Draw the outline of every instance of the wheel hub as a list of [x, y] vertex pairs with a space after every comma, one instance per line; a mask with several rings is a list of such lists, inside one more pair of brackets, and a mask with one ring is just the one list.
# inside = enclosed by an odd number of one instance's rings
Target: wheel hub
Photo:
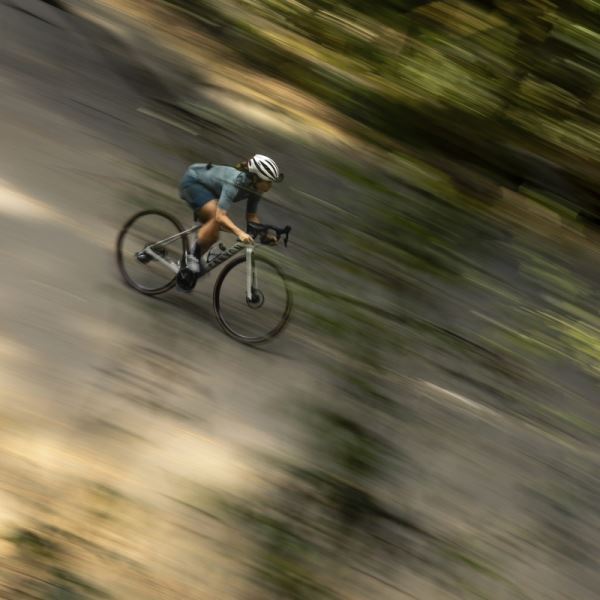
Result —
[[[139, 262], [143, 264], [146, 264], [154, 260], [154, 257], [147, 253], [146, 249], [150, 246], [150, 241], [144, 248], [144, 249], [136, 254], [136, 257]], [[162, 247], [153, 248], [154, 253], [163, 258], [167, 257], [166, 256], [166, 248]]]
[[260, 290], [256, 289], [253, 292], [253, 296], [251, 300], [246, 297], [246, 302], [249, 307], [253, 309], [257, 309], [261, 307], [264, 303], [264, 294]]

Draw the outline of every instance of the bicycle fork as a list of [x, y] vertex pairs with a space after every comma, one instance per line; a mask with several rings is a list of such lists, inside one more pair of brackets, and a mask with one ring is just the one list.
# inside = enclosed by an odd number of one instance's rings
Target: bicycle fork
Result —
[[254, 249], [252, 245], [249, 245], [246, 249], [246, 263], [247, 267], [246, 272], [246, 296], [247, 302], [251, 303], [255, 301], [255, 292], [257, 288], [257, 278], [253, 255]]

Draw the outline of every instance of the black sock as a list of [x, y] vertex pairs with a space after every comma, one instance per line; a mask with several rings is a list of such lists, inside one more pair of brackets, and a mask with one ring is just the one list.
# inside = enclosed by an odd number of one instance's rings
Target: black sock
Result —
[[199, 260], [200, 259], [203, 252], [200, 244], [199, 243], [195, 243], [193, 250], [193, 253], [195, 257]]

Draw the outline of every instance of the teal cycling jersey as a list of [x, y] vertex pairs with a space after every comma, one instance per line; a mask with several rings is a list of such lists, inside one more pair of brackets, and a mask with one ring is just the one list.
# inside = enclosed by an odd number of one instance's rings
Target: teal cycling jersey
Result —
[[218, 165], [213, 165], [209, 163], [195, 163], [188, 167], [180, 184], [181, 190], [191, 185], [199, 183], [212, 192], [218, 201], [218, 208], [229, 212], [232, 204], [247, 199], [247, 213], [255, 213], [261, 196], [252, 186], [252, 180], [250, 174], [230, 166]]

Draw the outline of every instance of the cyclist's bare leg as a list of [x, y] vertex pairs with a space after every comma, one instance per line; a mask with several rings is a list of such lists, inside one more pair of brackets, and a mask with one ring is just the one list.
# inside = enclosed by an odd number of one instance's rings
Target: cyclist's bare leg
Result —
[[198, 240], [202, 253], [209, 249], [212, 245], [218, 241], [220, 227], [216, 220], [216, 216], [217, 200], [211, 200], [203, 205], [202, 207], [196, 210], [196, 217], [203, 223], [202, 227], [198, 230]]

